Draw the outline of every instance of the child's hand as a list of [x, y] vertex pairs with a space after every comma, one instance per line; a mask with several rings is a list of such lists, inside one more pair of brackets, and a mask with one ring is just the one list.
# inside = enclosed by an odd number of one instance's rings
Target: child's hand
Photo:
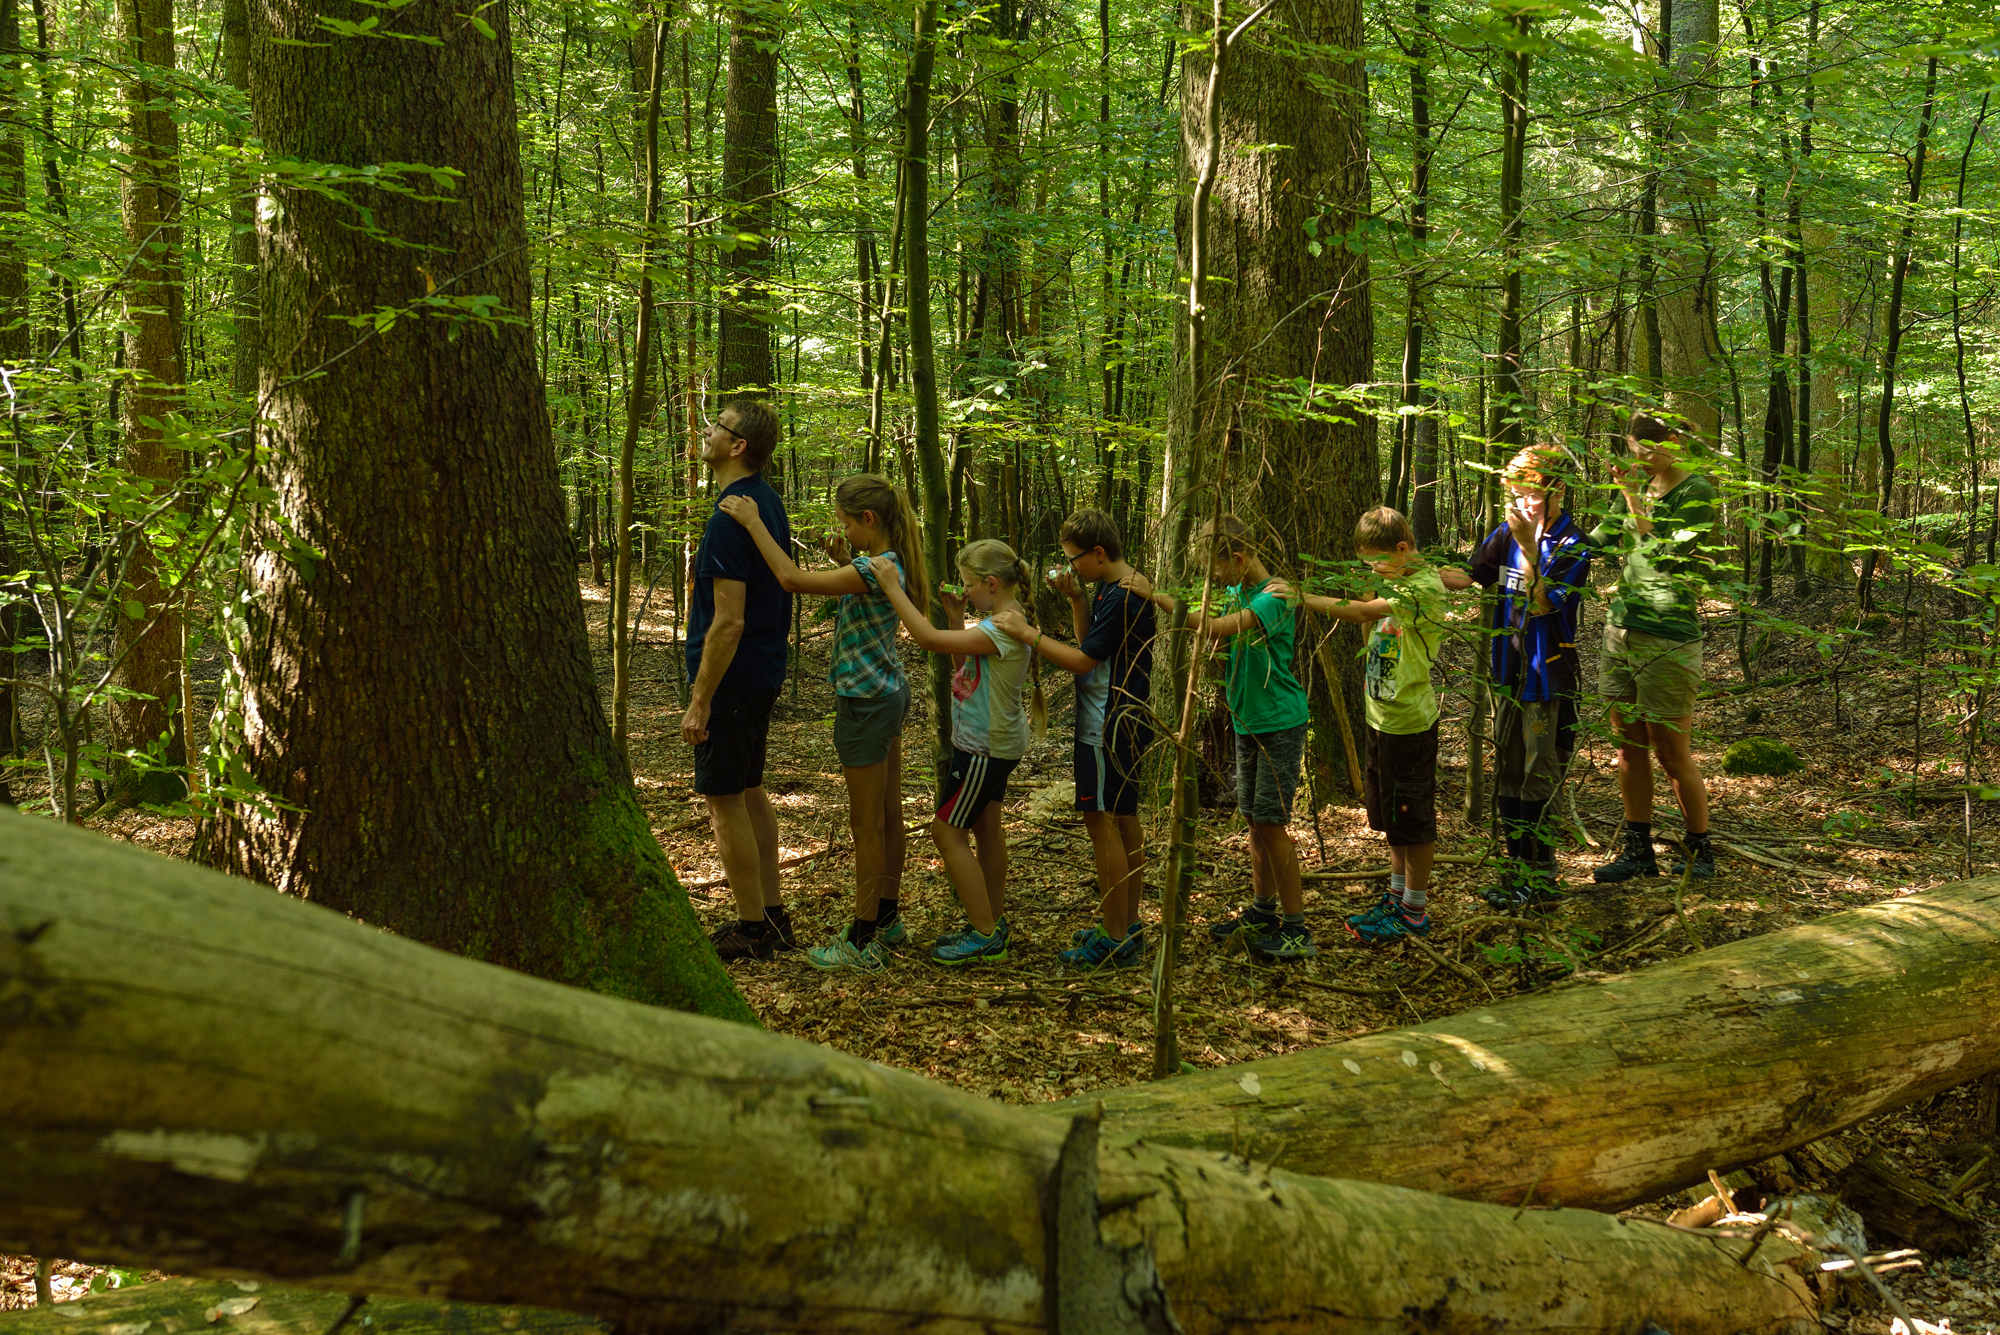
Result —
[[1121, 588], [1129, 590], [1144, 598], [1150, 598], [1155, 590], [1152, 582], [1141, 572], [1135, 571], [1118, 582]]
[[1034, 627], [1030, 626], [1019, 607], [1011, 607], [991, 618], [996, 627], [1004, 633], [1024, 643], [1037, 633]]
[[850, 549], [843, 534], [834, 530], [829, 530], [819, 534], [818, 543], [821, 551], [830, 559], [838, 564], [846, 564], [851, 558]]
[[1459, 567], [1445, 567], [1439, 571], [1440, 582], [1448, 591], [1463, 592], [1473, 587], [1475, 582], [1469, 573]]
[[1294, 589], [1281, 577], [1273, 576], [1266, 584], [1265, 591], [1295, 607], [1303, 601], [1302, 595], [1295, 594]]
[[1051, 588], [1073, 601], [1081, 599], [1083, 592], [1077, 583], [1072, 567], [1064, 566], [1055, 572], [1047, 581]]
[[955, 622], [962, 622], [964, 609], [964, 590], [959, 586], [948, 584], [939, 584], [939, 591], [941, 604], [948, 620]]
[[761, 516], [755, 502], [746, 496], [737, 495], [722, 498], [718, 503], [718, 509], [747, 529], [761, 526]]

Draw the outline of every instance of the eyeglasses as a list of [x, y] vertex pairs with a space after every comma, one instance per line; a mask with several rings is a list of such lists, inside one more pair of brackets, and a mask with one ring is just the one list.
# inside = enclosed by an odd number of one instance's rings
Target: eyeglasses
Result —
[[703, 419], [705, 426], [711, 429], [720, 429], [735, 439], [747, 442], [747, 437], [721, 423], [718, 418], [714, 418], [704, 415]]

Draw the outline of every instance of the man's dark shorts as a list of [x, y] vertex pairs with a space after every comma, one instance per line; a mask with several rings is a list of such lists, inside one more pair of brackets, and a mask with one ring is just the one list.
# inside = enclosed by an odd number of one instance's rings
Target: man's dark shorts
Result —
[[1364, 799], [1370, 828], [1385, 833], [1390, 847], [1413, 847], [1437, 842], [1436, 789], [1438, 727], [1435, 723], [1428, 731], [1412, 734], [1386, 734], [1367, 727]]
[[694, 746], [694, 792], [704, 796], [731, 796], [762, 785], [769, 725], [779, 689], [724, 685], [718, 688], [711, 704], [707, 740]]

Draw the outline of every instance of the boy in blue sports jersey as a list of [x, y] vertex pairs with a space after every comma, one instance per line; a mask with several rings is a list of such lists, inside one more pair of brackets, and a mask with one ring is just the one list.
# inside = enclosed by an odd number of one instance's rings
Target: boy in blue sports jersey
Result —
[[1138, 963], [1145, 951], [1139, 911], [1144, 861], [1143, 833], [1138, 813], [1141, 762], [1154, 737], [1148, 703], [1156, 617], [1153, 603], [1119, 583], [1136, 572], [1124, 558], [1121, 536], [1110, 514], [1085, 508], [1067, 518], [1058, 537], [1068, 563], [1049, 582], [1069, 599], [1076, 645], [1046, 637], [1013, 608], [993, 618], [996, 625], [1057, 666], [1076, 674], [1075, 803], [1090, 836], [1101, 899], [1100, 924], [1078, 932], [1074, 948], [1060, 952], [1064, 964], [1079, 968], [1124, 967]]
[[1580, 670], [1576, 641], [1581, 592], [1587, 587], [1592, 549], [1566, 509], [1566, 486], [1576, 470], [1569, 452], [1557, 444], [1524, 448], [1511, 459], [1502, 476], [1508, 499], [1506, 521], [1487, 536], [1475, 554], [1469, 579], [1498, 592], [1487, 629], [1495, 711], [1495, 801], [1508, 852], [1498, 885], [1482, 893], [1489, 904], [1506, 911], [1545, 911], [1561, 901], [1554, 846], [1546, 812], [1567, 768], [1575, 743]]

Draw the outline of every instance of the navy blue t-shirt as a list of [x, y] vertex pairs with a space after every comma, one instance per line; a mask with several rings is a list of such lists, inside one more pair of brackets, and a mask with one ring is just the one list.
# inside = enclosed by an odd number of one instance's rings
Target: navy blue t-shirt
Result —
[[[745, 626], [743, 636], [720, 685], [775, 689], [782, 686], [785, 676], [792, 600], [771, 571], [747, 529], [717, 508], [711, 512], [696, 555], [693, 606], [686, 633], [687, 672], [690, 683], [698, 676], [706, 634], [715, 616], [714, 579], [740, 580], [745, 586]], [[716, 499], [735, 495], [746, 496], [756, 504], [764, 524], [782, 550], [791, 550], [789, 521], [781, 498], [759, 472], [730, 484]]]
[[1089, 623], [1079, 649], [1099, 665], [1089, 673], [1078, 675], [1077, 714], [1078, 740], [1090, 745], [1102, 745], [1106, 719], [1128, 709], [1146, 709], [1150, 699], [1150, 680], [1156, 614], [1153, 603], [1111, 581], [1098, 584]]
[[1581, 591], [1586, 587], [1592, 551], [1567, 513], [1543, 534], [1538, 567], [1552, 611], [1533, 615], [1521, 595], [1524, 576], [1518, 565], [1519, 548], [1506, 525], [1499, 525], [1482, 543], [1474, 557], [1470, 573], [1475, 582], [1488, 589], [1499, 585], [1490, 632], [1492, 682], [1521, 702], [1543, 702], [1574, 696], [1579, 688], [1579, 658], [1576, 644]]

